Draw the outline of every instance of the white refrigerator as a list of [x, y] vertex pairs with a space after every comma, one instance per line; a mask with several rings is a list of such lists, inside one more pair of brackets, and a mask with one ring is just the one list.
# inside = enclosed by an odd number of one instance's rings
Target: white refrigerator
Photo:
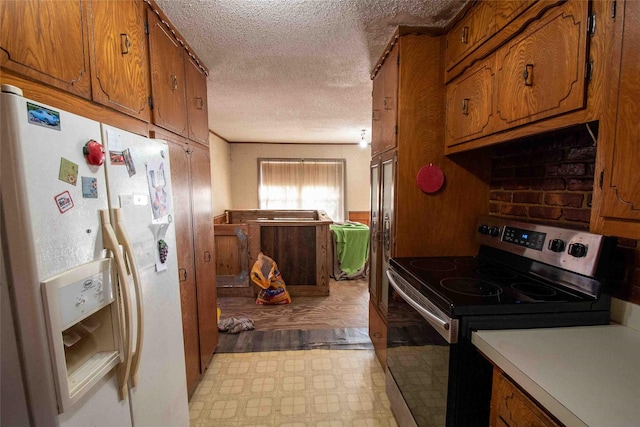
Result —
[[188, 426], [189, 421], [180, 300], [168, 146], [162, 141], [145, 138], [23, 97], [19, 88], [3, 85], [0, 108], [2, 244], [1, 329], [1, 426]]

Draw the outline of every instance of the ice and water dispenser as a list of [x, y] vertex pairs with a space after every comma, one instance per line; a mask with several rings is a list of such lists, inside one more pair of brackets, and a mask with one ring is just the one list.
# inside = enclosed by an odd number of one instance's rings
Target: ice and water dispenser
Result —
[[111, 258], [106, 258], [84, 264], [46, 280], [41, 285], [44, 301], [49, 337], [49, 343], [57, 389], [59, 412], [63, 412], [69, 408], [107, 373], [121, 362], [121, 348], [119, 315], [116, 288], [112, 279]]

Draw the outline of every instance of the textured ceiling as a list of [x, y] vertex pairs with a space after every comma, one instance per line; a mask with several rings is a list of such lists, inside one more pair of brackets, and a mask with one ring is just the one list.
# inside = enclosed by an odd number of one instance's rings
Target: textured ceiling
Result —
[[230, 142], [354, 143], [360, 141], [362, 129], [366, 129], [366, 138], [371, 138], [371, 86], [370, 73], [398, 25], [444, 27], [461, 9], [467, 0], [155, 0], [209, 69], [208, 90], [209, 128]]

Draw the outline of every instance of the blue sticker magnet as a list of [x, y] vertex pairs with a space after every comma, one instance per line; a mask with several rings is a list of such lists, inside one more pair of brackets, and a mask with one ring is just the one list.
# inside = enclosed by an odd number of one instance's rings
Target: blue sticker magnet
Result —
[[60, 117], [60, 113], [54, 110], [49, 109], [33, 103], [27, 102], [27, 115], [29, 123], [55, 130], [60, 130], [61, 122]]
[[83, 198], [98, 198], [97, 185], [97, 179], [93, 177], [85, 177], [81, 177], [82, 185], [82, 192]]

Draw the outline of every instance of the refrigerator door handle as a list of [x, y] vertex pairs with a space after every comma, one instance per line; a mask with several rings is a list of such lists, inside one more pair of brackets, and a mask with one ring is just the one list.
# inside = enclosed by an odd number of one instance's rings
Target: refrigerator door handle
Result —
[[117, 238], [109, 219], [109, 214], [107, 210], [100, 210], [100, 214], [102, 225], [102, 232], [105, 249], [109, 250], [112, 254], [117, 270], [121, 291], [118, 293], [122, 299], [122, 303], [124, 310], [124, 325], [122, 325], [122, 336], [124, 355], [124, 361], [118, 365], [117, 374], [119, 394], [120, 400], [126, 399], [128, 393], [127, 384], [131, 366], [132, 344], [133, 326], [131, 322], [131, 315], [132, 309], [127, 281], [128, 277], [124, 261]]
[[138, 269], [138, 265], [132, 245], [127, 234], [122, 215], [121, 208], [114, 208], [113, 211], [115, 222], [116, 233], [119, 243], [123, 246], [124, 252], [128, 260], [128, 264], [133, 278], [136, 301], [137, 322], [136, 331], [137, 337], [135, 350], [132, 355], [131, 370], [130, 375], [132, 388], [136, 387], [138, 380], [138, 374], [140, 363], [140, 357], [142, 349], [144, 329], [143, 320], [143, 310], [141, 286]]

